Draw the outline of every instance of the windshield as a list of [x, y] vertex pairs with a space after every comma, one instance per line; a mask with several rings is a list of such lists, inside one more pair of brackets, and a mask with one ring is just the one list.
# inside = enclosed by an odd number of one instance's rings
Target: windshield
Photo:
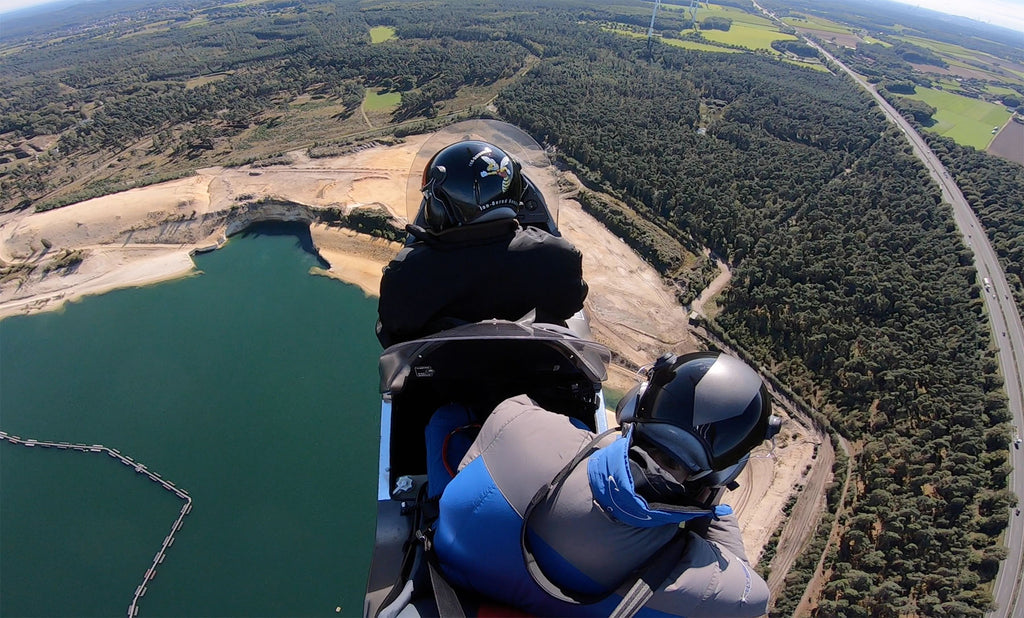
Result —
[[501, 121], [482, 119], [475, 119], [452, 124], [437, 131], [426, 140], [414, 159], [408, 176], [406, 194], [406, 217], [409, 222], [415, 222], [421, 206], [423, 171], [433, 156], [448, 145], [468, 139], [485, 141], [495, 145], [519, 160], [525, 176], [543, 196], [549, 212], [530, 217], [522, 214], [519, 218], [521, 223], [546, 227], [553, 231], [557, 229], [557, 222], [559, 195], [555, 170], [543, 148], [525, 132], [514, 125]]
[[[481, 372], [527, 378], [529, 373], [537, 374], [576, 371], [594, 384], [599, 384], [607, 378], [606, 368], [610, 358], [610, 351], [601, 344], [579, 338], [568, 329], [554, 325], [491, 320], [456, 327], [437, 334], [395, 345], [384, 351], [380, 358], [380, 389], [382, 393], [401, 393], [409, 376], [466, 380]], [[545, 364], [538, 359], [552, 354], [561, 361]], [[449, 357], [463, 362], [443, 362]], [[518, 370], [510, 371], [508, 366], [517, 364]], [[496, 371], [497, 366], [505, 366], [505, 371]], [[468, 363], [464, 362], [467, 357], [476, 361]]]

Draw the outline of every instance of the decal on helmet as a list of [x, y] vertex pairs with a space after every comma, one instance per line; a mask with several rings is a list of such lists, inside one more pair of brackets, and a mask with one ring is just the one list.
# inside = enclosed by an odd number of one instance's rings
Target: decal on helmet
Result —
[[471, 158], [469, 165], [473, 166], [477, 159], [482, 159], [487, 165], [486, 170], [480, 172], [480, 178], [496, 175], [502, 178], [502, 192], [507, 192], [513, 179], [514, 171], [510, 157], [504, 156], [499, 163], [493, 158], [486, 155], [493, 154], [492, 148], [485, 147], [482, 151]]

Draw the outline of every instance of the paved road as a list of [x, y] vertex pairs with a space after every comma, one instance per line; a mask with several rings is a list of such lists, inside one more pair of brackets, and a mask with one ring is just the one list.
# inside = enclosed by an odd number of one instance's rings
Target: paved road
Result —
[[[807, 42], [841, 68], [863, 88], [873, 95], [886, 114], [904, 133], [912, 145], [915, 153], [925, 164], [934, 180], [940, 185], [944, 200], [953, 207], [955, 221], [974, 255], [975, 264], [979, 277], [990, 282], [983, 286], [983, 295], [992, 326], [993, 337], [998, 348], [998, 359], [1004, 378], [1013, 423], [1017, 431], [1024, 435], [1024, 330], [1017, 308], [996, 255], [980, 223], [961, 192], [937, 157], [909, 122], [878, 94], [874, 87], [809, 39]], [[1011, 510], [1006, 539], [1009, 554], [1002, 563], [995, 583], [994, 596], [998, 609], [990, 614], [1002, 618], [1022, 613], [1016, 611], [1020, 596], [1022, 565], [1024, 558], [1024, 516], [1016, 515], [1017, 510]], [[1012, 448], [1011, 453], [1012, 472], [1009, 486], [1019, 496], [1024, 496], [1024, 448]]]

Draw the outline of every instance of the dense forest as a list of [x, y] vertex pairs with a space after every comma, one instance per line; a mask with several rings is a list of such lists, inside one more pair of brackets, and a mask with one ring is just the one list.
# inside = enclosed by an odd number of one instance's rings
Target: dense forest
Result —
[[[870, 101], [846, 80], [747, 56], [706, 55], [663, 48], [656, 62], [643, 62], [639, 50], [609, 39], [600, 48], [545, 62], [499, 99], [501, 112], [553, 143], [652, 218], [694, 237], [737, 266], [719, 324], [751, 354], [823, 411], [842, 434], [859, 445], [859, 491], [842, 523], [848, 529], [830, 565], [833, 574], [818, 608], [825, 615], [893, 615], [917, 611], [926, 615], [979, 615], [989, 602], [982, 583], [992, 579], [1002, 550], [995, 544], [1013, 498], [1003, 489], [1008, 471], [1006, 415], [969, 254], [959, 241], [948, 208], [898, 132], [888, 128]], [[726, 101], [720, 118], [700, 118], [703, 100]], [[694, 130], [706, 122], [706, 135]]]
[[1024, 312], [1024, 167], [1001, 158], [988, 155], [972, 147], [959, 145], [951, 139], [927, 131], [927, 118], [922, 119], [908, 102], [920, 102], [898, 97], [887, 97], [908, 120], [915, 122], [920, 132], [926, 139], [931, 149], [954, 176], [958, 186], [983, 225], [994, 250], [998, 256], [1009, 287], [1014, 295], [1019, 311]]
[[[282, 123], [296, 97], [322, 97], [343, 122], [370, 88], [403, 94], [392, 121], [435, 117], [471, 87], [503, 84], [494, 104], [499, 114], [553, 148], [594, 193], [584, 204], [620, 230], [665, 276], [685, 287], [678, 271], [683, 247], [707, 247], [733, 266], [734, 278], [715, 326], [812, 406], [854, 447], [854, 494], [835, 508], [842, 536], [826, 557], [827, 579], [815, 610], [821, 616], [980, 616], [991, 606], [990, 585], [1004, 552], [1000, 537], [1015, 499], [1006, 489], [1009, 440], [1008, 414], [971, 258], [960, 240], [949, 209], [901, 134], [890, 127], [872, 101], [845, 78], [789, 65], [762, 54], [712, 54], [647, 43], [607, 30], [606, 23], [643, 24], [650, 3], [519, 0], [463, 3], [284, 0], [265, 4], [169, 4], [160, 28], [149, 28], [154, 16], [115, 12], [99, 37], [83, 31], [51, 45], [25, 45], [0, 57], [0, 130], [10, 142], [58, 134], [54, 148], [34, 162], [10, 162], [0, 177], [1, 207], [46, 207], [48, 195], [71, 182], [60, 158], [119, 153], [124, 144], [148, 136], [177, 163], [206, 164], [218, 144]], [[971, 153], [947, 145], [944, 154], [1006, 255], [1020, 265], [1020, 219], [1009, 224], [994, 195], [1021, 189]], [[774, 613], [792, 613], [810, 574], [793, 572]], [[369, 29], [390, 26], [397, 37], [371, 46]], [[628, 206], [638, 219], [609, 207], [602, 193]]]

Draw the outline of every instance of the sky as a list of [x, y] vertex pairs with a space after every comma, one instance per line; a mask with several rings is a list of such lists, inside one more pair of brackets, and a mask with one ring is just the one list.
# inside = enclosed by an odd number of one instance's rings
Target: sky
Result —
[[[975, 20], [1014, 29], [1024, 33], [1024, 0], [895, 0], [899, 2], [945, 13], [967, 17]], [[6, 0], [0, 0], [0, 6]]]
[[[895, 0], [903, 3], [961, 16], [1014, 29], [1024, 33], [1024, 0]], [[0, 13], [19, 8], [43, 3], [50, 0], [0, 0]]]
[[15, 9], [44, 3], [49, 0], [0, 0], [0, 13], [6, 12]]

